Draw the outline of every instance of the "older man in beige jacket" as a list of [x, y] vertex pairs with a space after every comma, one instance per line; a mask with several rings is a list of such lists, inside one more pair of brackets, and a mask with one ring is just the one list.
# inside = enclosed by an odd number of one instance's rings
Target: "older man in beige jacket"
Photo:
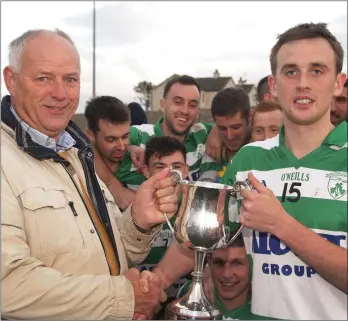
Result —
[[162, 298], [161, 282], [153, 275], [149, 275], [150, 292], [146, 294], [141, 291], [140, 272], [134, 269], [128, 270], [128, 264], [136, 264], [142, 261], [147, 255], [164, 219], [163, 213], [174, 214], [177, 208], [177, 199], [172, 178], [168, 177], [168, 170], [163, 171], [142, 185], [132, 206], [121, 216], [109, 191], [95, 174], [93, 154], [88, 139], [70, 119], [78, 107], [80, 91], [80, 58], [72, 41], [64, 32], [36, 30], [27, 32], [10, 43], [9, 66], [4, 69], [4, 79], [10, 95], [3, 98], [1, 105], [1, 235], [2, 246], [1, 259], [1, 313], [3, 318], [28, 319], [127, 319], [141, 316], [150, 319]]

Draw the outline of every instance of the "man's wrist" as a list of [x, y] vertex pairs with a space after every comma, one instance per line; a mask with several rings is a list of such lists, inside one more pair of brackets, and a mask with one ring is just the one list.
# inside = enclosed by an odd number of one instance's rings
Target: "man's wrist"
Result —
[[291, 231], [294, 222], [294, 218], [285, 211], [284, 211], [283, 215], [281, 215], [279, 220], [278, 220], [274, 226], [273, 230], [271, 233], [281, 240], [284, 241], [285, 241], [287, 233], [289, 230], [290, 229]]
[[131, 216], [133, 224], [138, 231], [143, 234], [149, 235], [151, 233], [152, 227], [144, 226], [140, 223], [138, 223], [134, 217], [133, 205], [131, 208]]

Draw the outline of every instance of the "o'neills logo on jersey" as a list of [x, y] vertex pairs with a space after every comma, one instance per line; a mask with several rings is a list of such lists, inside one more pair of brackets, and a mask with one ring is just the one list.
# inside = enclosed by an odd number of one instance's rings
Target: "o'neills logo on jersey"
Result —
[[[261, 263], [261, 267], [262, 273], [272, 275], [279, 275], [288, 276], [293, 275], [299, 277], [305, 277], [310, 278], [317, 273], [313, 268], [305, 264], [291, 252], [290, 248], [288, 247], [274, 235], [267, 233], [253, 231], [252, 246], [252, 252], [256, 255], [267, 255], [267, 260], [263, 263]], [[340, 234], [334, 234], [316, 233], [336, 245], [342, 246], [347, 237], [346, 235]], [[280, 260], [279, 257], [285, 255], [287, 256]], [[286, 263], [284, 264], [279, 264], [280, 261]], [[256, 262], [260, 262], [258, 258]], [[299, 264], [292, 264], [295, 262]]]

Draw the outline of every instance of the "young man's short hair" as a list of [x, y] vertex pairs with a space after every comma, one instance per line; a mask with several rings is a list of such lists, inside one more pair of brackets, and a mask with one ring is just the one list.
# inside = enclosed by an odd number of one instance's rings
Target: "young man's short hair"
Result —
[[262, 102], [264, 99], [265, 94], [270, 93], [270, 89], [268, 83], [268, 77], [270, 76], [264, 76], [259, 82], [257, 86], [257, 98], [258, 102]]
[[179, 75], [181, 76], [176, 76], [169, 80], [164, 87], [163, 98], [165, 98], [173, 85], [177, 83], [184, 85], [192, 85], [196, 86], [200, 94], [201, 90], [200, 87], [198, 83], [195, 78], [187, 75]]
[[254, 119], [255, 115], [255, 114], [259, 113], [270, 112], [277, 110], [281, 111], [282, 112], [281, 106], [279, 104], [272, 101], [264, 101], [260, 103], [254, 108], [253, 116], [252, 119]]
[[250, 112], [250, 102], [248, 94], [241, 88], [232, 87], [230, 88], [226, 88], [222, 90], [216, 94], [212, 101], [211, 109], [212, 117], [215, 119], [216, 116], [230, 116], [234, 117], [237, 113], [241, 112], [242, 118], [248, 120]]
[[108, 121], [113, 124], [123, 124], [130, 121], [130, 112], [128, 108], [122, 101], [115, 97], [111, 96], [99, 96], [93, 98], [88, 101], [86, 107], [85, 112], [85, 116], [87, 120], [88, 128], [95, 134], [100, 130], [99, 125], [99, 120], [103, 120]]
[[186, 162], [186, 150], [185, 145], [181, 141], [174, 137], [166, 136], [155, 136], [150, 139], [146, 145], [145, 150], [145, 157], [144, 161], [147, 166], [149, 166], [150, 159], [155, 156], [157, 156], [160, 158], [174, 154], [176, 152], [180, 152], [183, 156]]
[[336, 38], [327, 28], [327, 23], [303, 23], [289, 29], [284, 32], [277, 37], [278, 40], [271, 50], [270, 58], [271, 70], [273, 75], [277, 74], [276, 73], [277, 63], [277, 55], [281, 47], [285, 44], [294, 41], [298, 40], [309, 39], [322, 38], [328, 41], [332, 48], [335, 54], [336, 66], [336, 74], [341, 73], [343, 65], [344, 52], [342, 47], [340, 43]]

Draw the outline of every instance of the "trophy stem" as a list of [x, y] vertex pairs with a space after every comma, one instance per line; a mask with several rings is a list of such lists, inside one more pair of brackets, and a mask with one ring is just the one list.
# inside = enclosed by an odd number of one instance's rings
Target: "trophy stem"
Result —
[[203, 251], [198, 248], [193, 252], [195, 252], [194, 269], [192, 273], [193, 280], [198, 281], [202, 281], [203, 277], [204, 262], [206, 255], [206, 251]]

